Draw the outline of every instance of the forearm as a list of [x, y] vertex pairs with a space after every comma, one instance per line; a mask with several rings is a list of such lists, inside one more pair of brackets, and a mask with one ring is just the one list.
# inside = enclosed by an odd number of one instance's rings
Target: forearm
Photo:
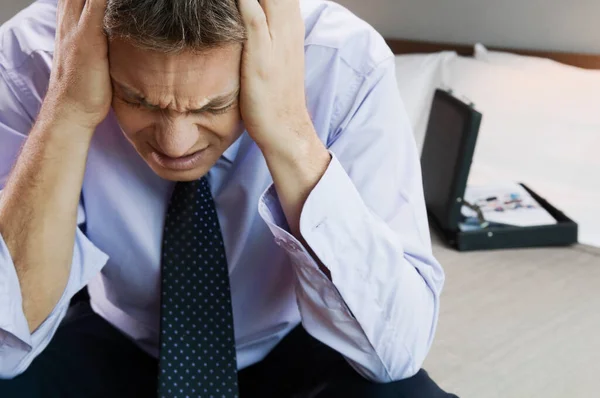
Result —
[[0, 231], [11, 254], [18, 277], [22, 295], [23, 310], [31, 331], [35, 330], [48, 316], [62, 295], [68, 280], [74, 244], [78, 205], [88, 149], [92, 133], [85, 128], [78, 128], [66, 118], [42, 111], [26, 142], [0, 198]]
[[[279, 148], [263, 148], [262, 150], [267, 162], [279, 200], [292, 234], [311, 251], [311, 255], [316, 258], [305, 241], [300, 231], [300, 218], [303, 207], [309, 195], [324, 174], [331, 160], [330, 154], [314, 132], [312, 125], [307, 125], [302, 133], [294, 136], [295, 140], [289, 139], [285, 145]], [[330, 273], [326, 266], [319, 262], [318, 264], [321, 270], [326, 276], [330, 278]]]
[[314, 131], [312, 124], [302, 127], [302, 132], [287, 135], [286, 141], [279, 145], [265, 146], [261, 148], [266, 160], [283, 210], [291, 232], [296, 238], [302, 240], [299, 226], [302, 209], [306, 200], [325, 172], [331, 160], [331, 156]]

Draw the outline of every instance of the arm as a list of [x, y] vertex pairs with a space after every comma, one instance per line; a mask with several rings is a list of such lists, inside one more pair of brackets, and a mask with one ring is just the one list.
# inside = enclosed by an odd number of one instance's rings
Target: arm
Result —
[[[274, 181], [288, 223], [293, 234], [304, 242], [299, 229], [301, 209], [306, 199], [329, 165], [331, 157], [316, 133], [306, 107], [304, 88], [304, 27], [298, 1], [279, 2], [270, 0], [259, 3], [251, 0], [240, 0], [240, 8], [245, 24], [248, 37], [243, 53], [240, 100], [242, 117], [248, 132], [262, 151]], [[328, 270], [320, 264], [322, 271], [328, 274]]]
[[[298, 240], [285, 230], [281, 222], [285, 207], [276, 184], [266, 194], [260, 211], [277, 239], [290, 256], [298, 277], [297, 294], [304, 327], [315, 337], [343, 354], [364, 377], [380, 382], [388, 382], [410, 377], [419, 370], [433, 339], [438, 315], [439, 299], [444, 277], [440, 266], [432, 255], [422, 189], [418, 154], [406, 115], [400, 111], [402, 103], [396, 88], [393, 59], [390, 58], [377, 67], [364, 81], [346, 119], [342, 123], [330, 148], [333, 157], [326, 171], [301, 206], [299, 228], [302, 239]], [[330, 275], [320, 272], [324, 266]]]
[[[100, 27], [105, 6], [100, 0], [89, 2], [78, 0], [75, 5], [65, 1], [59, 3], [57, 38], [54, 63], [48, 91], [40, 112], [6, 185], [0, 200], [0, 231], [13, 259], [21, 287], [24, 311], [31, 331], [35, 330], [48, 315], [63, 293], [69, 273], [69, 265], [73, 250], [78, 204], [89, 146], [96, 126], [104, 119], [110, 106], [111, 95], [107, 55], [107, 44]], [[83, 70], [91, 71], [86, 75], [77, 75]]]
[[70, 271], [77, 221], [77, 212], [89, 142], [90, 132], [76, 126], [64, 118], [40, 115], [25, 144], [0, 198], [0, 232], [11, 255], [20, 284], [23, 310], [27, 319], [30, 331], [34, 331], [45, 320], [57, 303], [64, 291]]
[[[340, 352], [364, 376], [377, 382], [388, 382], [413, 376], [419, 369], [432, 341], [437, 320], [439, 295], [443, 281], [443, 272], [432, 255], [423, 196], [418, 154], [398, 92], [391, 55], [368, 74], [361, 75], [349, 69], [342, 78], [346, 87], [360, 87], [340, 97], [354, 100], [352, 104], [337, 104], [348, 112], [335, 131], [329, 132], [330, 152], [320, 142], [307, 115], [304, 92], [302, 28], [293, 24], [301, 21], [297, 2], [262, 1], [260, 6], [249, 0], [240, 2], [248, 32], [248, 41], [245, 48], [241, 97], [242, 115], [249, 133], [263, 152], [275, 184], [267, 191], [259, 208], [280, 245], [289, 253], [297, 275], [297, 294], [303, 325], [310, 334]], [[283, 30], [279, 23], [287, 24]]]
[[[72, 296], [81, 289], [97, 274], [109, 258], [91, 243], [76, 225], [82, 225], [86, 221], [83, 206], [78, 204], [79, 192], [74, 194], [73, 210], [64, 205], [71, 197], [65, 192], [54, 192], [62, 186], [67, 191], [71, 190], [69, 179], [76, 179], [79, 171], [61, 169], [62, 163], [58, 161], [42, 160], [32, 167], [24, 160], [28, 153], [56, 158], [65, 158], [62, 153], [73, 153], [77, 146], [66, 145], [59, 149], [60, 141], [37, 139], [33, 135], [27, 141], [6, 187], [2, 190], [12, 164], [11, 160], [16, 158], [28, 127], [18, 100], [6, 92], [7, 85], [0, 74], [0, 93], [7, 93], [0, 100], [0, 144], [3, 150], [0, 159], [0, 207], [7, 216], [0, 219], [0, 378], [11, 378], [23, 372], [40, 352], [45, 348], [56, 331], [67, 310]], [[35, 181], [40, 178], [51, 178], [64, 171], [68, 177], [57, 179], [57, 186], [47, 191], [39, 190], [28, 180], [20, 183], [19, 178], [28, 178], [31, 172]], [[40, 130], [40, 135], [66, 132], [66, 130]], [[56, 220], [57, 226], [55, 230], [40, 228]], [[66, 221], [56, 214], [62, 212], [75, 219]], [[32, 325], [32, 314], [39, 314], [38, 326]], [[47, 147], [47, 152], [35, 150], [35, 145]], [[24, 164], [23, 171], [19, 170], [19, 163]], [[24, 239], [12, 239], [15, 235]], [[72, 169], [72, 163], [65, 168]], [[36, 126], [30, 133], [35, 134]], [[42, 307], [45, 315], [39, 312]], [[19, 201], [14, 200], [15, 194]]]
[[[26, 113], [17, 97], [14, 85], [0, 72], [0, 86], [8, 95], [0, 100], [0, 138], [13, 153], [6, 159], [2, 159], [0, 209], [0, 274], [10, 293], [1, 296], [0, 309], [8, 313], [7, 320], [0, 324], [0, 376], [11, 376], [23, 368], [24, 364], [33, 358], [25, 352], [38, 352], [47, 342], [65, 311], [70, 297], [92, 276], [81, 269], [82, 263], [93, 262], [95, 271], [106, 262], [106, 256], [85, 239], [77, 228], [78, 206], [88, 149], [96, 126], [107, 115], [111, 98], [106, 49], [100, 23], [104, 10], [100, 1], [87, 2], [84, 8], [84, 0], [59, 3], [57, 41], [52, 72], [48, 92], [36, 121], [19, 154], [16, 143], [26, 135], [20, 114]], [[16, 156], [16, 162], [9, 174], [11, 163]], [[77, 270], [72, 270], [72, 264], [77, 264]], [[22, 330], [25, 322], [28, 329]], [[37, 337], [31, 334], [40, 331]]]

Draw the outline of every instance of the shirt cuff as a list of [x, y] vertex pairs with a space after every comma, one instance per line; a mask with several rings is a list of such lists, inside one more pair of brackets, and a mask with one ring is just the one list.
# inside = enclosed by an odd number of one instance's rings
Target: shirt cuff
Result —
[[19, 282], [15, 267], [6, 244], [2, 236], [0, 234], [0, 347], [4, 345], [19, 345], [24, 349], [30, 350], [32, 343], [28, 323], [22, 309], [22, 296]]
[[[298, 239], [291, 234], [289, 226], [277, 194], [274, 184], [272, 184], [263, 194], [259, 203], [259, 213], [270, 229], [274, 237], [275, 243], [285, 251], [296, 265], [301, 264], [307, 266], [328, 279], [320, 269], [317, 263]], [[345, 172], [334, 154], [330, 152], [331, 156], [331, 160], [325, 172], [305, 202], [301, 215], [300, 225], [302, 234], [302, 219], [306, 218], [305, 214], [310, 201], [317, 203], [311, 207], [317, 209], [325, 196], [333, 194], [332, 187], [328, 186], [334, 180], [338, 179], [340, 171], [348, 178]], [[314, 215], [310, 215], [311, 220], [319, 217], [324, 212]], [[309, 244], [312, 250], [312, 245]]]
[[108, 260], [108, 256], [98, 248], [77, 228], [75, 238], [75, 242], [69, 279], [62, 296], [50, 314], [32, 334], [22, 307], [22, 294], [14, 264], [4, 240], [0, 235], [0, 359], [0, 378], [11, 378], [23, 372], [38, 354], [43, 351], [54, 335], [68, 309], [71, 297], [78, 291], [85, 286], [90, 279], [101, 270]]
[[[340, 231], [344, 237], [348, 234], [344, 232], [352, 229], [352, 225], [346, 225], [353, 222], [359, 217], [368, 217], [367, 210], [361, 197], [350, 178], [334, 154], [330, 152], [332, 158], [328, 167], [321, 179], [310, 193], [303, 207], [300, 218], [300, 232], [306, 242], [318, 258], [330, 271], [334, 282], [338, 279], [343, 277], [343, 273], [339, 273], [340, 266], [333, 249], [329, 247], [333, 240], [327, 238], [328, 233], [321, 232], [325, 225], [339, 225], [344, 231]], [[259, 203], [259, 213], [274, 235], [275, 243], [288, 253], [292, 258], [312, 267], [320, 272], [319, 266], [306, 249], [290, 232], [288, 224], [273, 183], [263, 194]], [[307, 256], [313, 261], [306, 261]]]
[[[352, 313], [342, 297], [337, 287], [339, 282], [338, 273], [340, 266], [335, 256], [326, 248], [330, 245], [335, 245], [335, 240], [324, 232], [320, 235], [313, 232], [329, 220], [342, 217], [349, 212], [353, 213], [352, 218], [364, 211], [363, 201], [350, 178], [334, 154], [330, 151], [331, 161], [323, 176], [309, 195], [301, 211], [300, 227], [303, 238], [318, 258], [312, 256], [304, 245], [295, 237], [291, 233], [276, 191], [273, 184], [264, 192], [259, 202], [259, 213], [273, 234], [275, 243], [287, 253], [296, 269], [298, 280], [305, 289], [310, 286], [313, 291], [312, 298], [317, 299], [319, 303], [329, 310], [337, 311], [340, 316], [354, 320]], [[325, 275], [318, 264], [317, 259], [330, 271], [332, 279]], [[349, 200], [339, 204], [340, 196]], [[339, 210], [345, 206], [345, 210]]]

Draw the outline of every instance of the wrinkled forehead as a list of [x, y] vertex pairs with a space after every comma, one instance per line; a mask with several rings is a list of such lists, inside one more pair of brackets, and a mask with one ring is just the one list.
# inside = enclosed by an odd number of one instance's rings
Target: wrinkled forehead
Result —
[[201, 52], [186, 51], [177, 53], [164, 53], [140, 49], [124, 39], [112, 39], [109, 45], [110, 72], [113, 79], [137, 91], [152, 102], [163, 102], [164, 97], [190, 98], [211, 97], [224, 94], [239, 87], [239, 78], [241, 54], [241, 45], [233, 44]]

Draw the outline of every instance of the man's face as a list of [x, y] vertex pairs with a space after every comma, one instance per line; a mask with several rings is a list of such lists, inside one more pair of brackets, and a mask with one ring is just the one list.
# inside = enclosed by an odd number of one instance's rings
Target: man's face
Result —
[[185, 181], [197, 179], [206, 174], [222, 154], [241, 134], [243, 130], [238, 104], [239, 78], [241, 54], [241, 45], [232, 45], [198, 54], [187, 52], [176, 54], [165, 54], [137, 49], [125, 40], [113, 39], [109, 46], [110, 68], [114, 91], [112, 105], [120, 125], [126, 137], [157, 175], [168, 180]]

